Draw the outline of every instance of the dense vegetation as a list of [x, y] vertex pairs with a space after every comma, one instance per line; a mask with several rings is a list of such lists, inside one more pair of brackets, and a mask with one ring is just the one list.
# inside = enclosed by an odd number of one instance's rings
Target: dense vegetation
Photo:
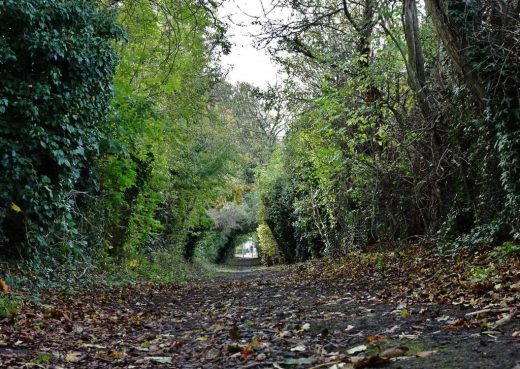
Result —
[[219, 67], [219, 56], [229, 51], [224, 25], [215, 17], [216, 6], [195, 1], [162, 0], [158, 1], [97, 2], [88, 0], [40, 0], [0, 1], [1, 67], [0, 131], [2, 179], [0, 185], [0, 250], [3, 258], [43, 259], [55, 265], [72, 260], [92, 262], [99, 260], [122, 265], [130, 271], [147, 273], [162, 262], [167, 266], [158, 272], [176, 273], [171, 266], [198, 257], [214, 262], [238, 234], [255, 231], [255, 196], [247, 194], [254, 175], [251, 171], [268, 153], [274, 142], [267, 134], [242, 134], [256, 128], [264, 98], [259, 91], [248, 85], [232, 86], [223, 81]]
[[225, 259], [241, 236], [255, 232], [266, 263], [299, 261], [324, 255], [337, 255], [366, 244], [422, 239], [455, 248], [516, 242], [520, 234], [520, 9], [519, 0], [429, 0], [423, 2], [280, 0], [276, 7], [290, 9], [290, 18], [261, 20], [264, 31], [259, 43], [268, 48], [285, 72], [285, 82], [262, 90], [246, 84], [229, 85], [220, 66], [220, 56], [230, 51], [225, 25], [217, 16], [218, 3], [203, 0], [111, 1], [75, 0], [0, 0], [0, 252], [2, 258], [50, 260], [50, 264], [73, 260], [106, 261], [136, 273], [173, 272], [170, 266], [197, 259], [215, 262]]
[[[360, 2], [296, 0], [279, 2], [278, 6], [290, 9], [291, 19], [264, 21], [264, 44], [269, 46], [287, 74], [286, 97], [293, 117], [283, 143], [259, 177], [261, 200], [261, 235], [267, 235], [269, 227], [278, 245], [278, 252], [286, 261], [301, 260], [318, 255], [344, 253], [353, 247], [372, 242], [389, 242], [422, 239], [453, 247], [467, 247], [517, 241], [520, 229], [519, 194], [520, 112], [519, 1], [445, 1], [427, 0], [426, 4], [412, 0], [400, 2], [364, 0]], [[264, 249], [273, 250], [272, 242], [264, 241]]]

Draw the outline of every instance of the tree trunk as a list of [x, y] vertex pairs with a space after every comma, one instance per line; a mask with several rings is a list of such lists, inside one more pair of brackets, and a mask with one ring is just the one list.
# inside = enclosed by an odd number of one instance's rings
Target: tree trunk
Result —
[[409, 83], [413, 90], [417, 98], [421, 110], [425, 119], [428, 120], [432, 119], [435, 111], [436, 116], [438, 111], [432, 107], [432, 103], [433, 99], [430, 98], [430, 94], [427, 87], [426, 76], [424, 65], [424, 57], [420, 37], [416, 0], [403, 0], [403, 7], [402, 20], [405, 36], [408, 56], [407, 65]]
[[444, 0], [425, 0], [427, 9], [432, 18], [437, 34], [443, 43], [448, 53], [453, 61], [456, 68], [462, 77], [464, 82], [473, 94], [476, 103], [479, 109], [483, 110], [484, 104], [485, 92], [483, 80], [479, 74], [471, 64], [471, 61], [466, 52], [468, 45], [463, 36], [459, 32], [452, 18], [449, 13], [448, 8]]

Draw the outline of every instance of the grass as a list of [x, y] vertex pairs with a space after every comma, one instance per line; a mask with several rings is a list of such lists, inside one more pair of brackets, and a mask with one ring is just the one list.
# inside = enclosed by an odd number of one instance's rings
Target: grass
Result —
[[16, 313], [16, 312], [23, 302], [22, 298], [18, 296], [14, 295], [10, 293], [0, 295], [0, 318], [8, 318]]

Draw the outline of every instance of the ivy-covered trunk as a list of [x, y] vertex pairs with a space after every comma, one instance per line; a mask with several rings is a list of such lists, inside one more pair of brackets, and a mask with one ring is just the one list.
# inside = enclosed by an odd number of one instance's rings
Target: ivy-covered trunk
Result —
[[495, 137], [494, 150], [499, 161], [500, 180], [505, 196], [502, 213], [497, 215], [505, 228], [509, 228], [510, 233], [516, 238], [520, 237], [520, 155], [520, 68], [520, 44], [517, 40], [520, 36], [520, 17], [517, 5], [513, 2], [504, 2], [492, 0], [477, 0], [469, 2], [456, 0], [426, 0], [426, 4], [438, 34], [468, 89], [472, 92], [475, 102], [481, 113], [483, 132], [488, 131]]

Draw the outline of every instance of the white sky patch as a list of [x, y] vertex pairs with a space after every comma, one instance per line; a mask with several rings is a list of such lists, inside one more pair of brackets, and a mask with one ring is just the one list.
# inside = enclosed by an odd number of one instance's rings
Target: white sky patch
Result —
[[222, 63], [225, 69], [231, 68], [227, 80], [232, 83], [243, 82], [247, 82], [258, 87], [264, 87], [269, 84], [275, 84], [277, 79], [278, 68], [270, 58], [266, 50], [258, 50], [253, 46], [254, 40], [254, 35], [261, 33], [261, 25], [251, 24], [255, 21], [255, 17], [263, 17], [262, 1], [267, 12], [271, 6], [271, 0], [227, 0], [219, 11], [219, 15], [225, 22], [229, 24], [228, 36], [233, 46], [230, 55], [224, 55], [222, 58]]

